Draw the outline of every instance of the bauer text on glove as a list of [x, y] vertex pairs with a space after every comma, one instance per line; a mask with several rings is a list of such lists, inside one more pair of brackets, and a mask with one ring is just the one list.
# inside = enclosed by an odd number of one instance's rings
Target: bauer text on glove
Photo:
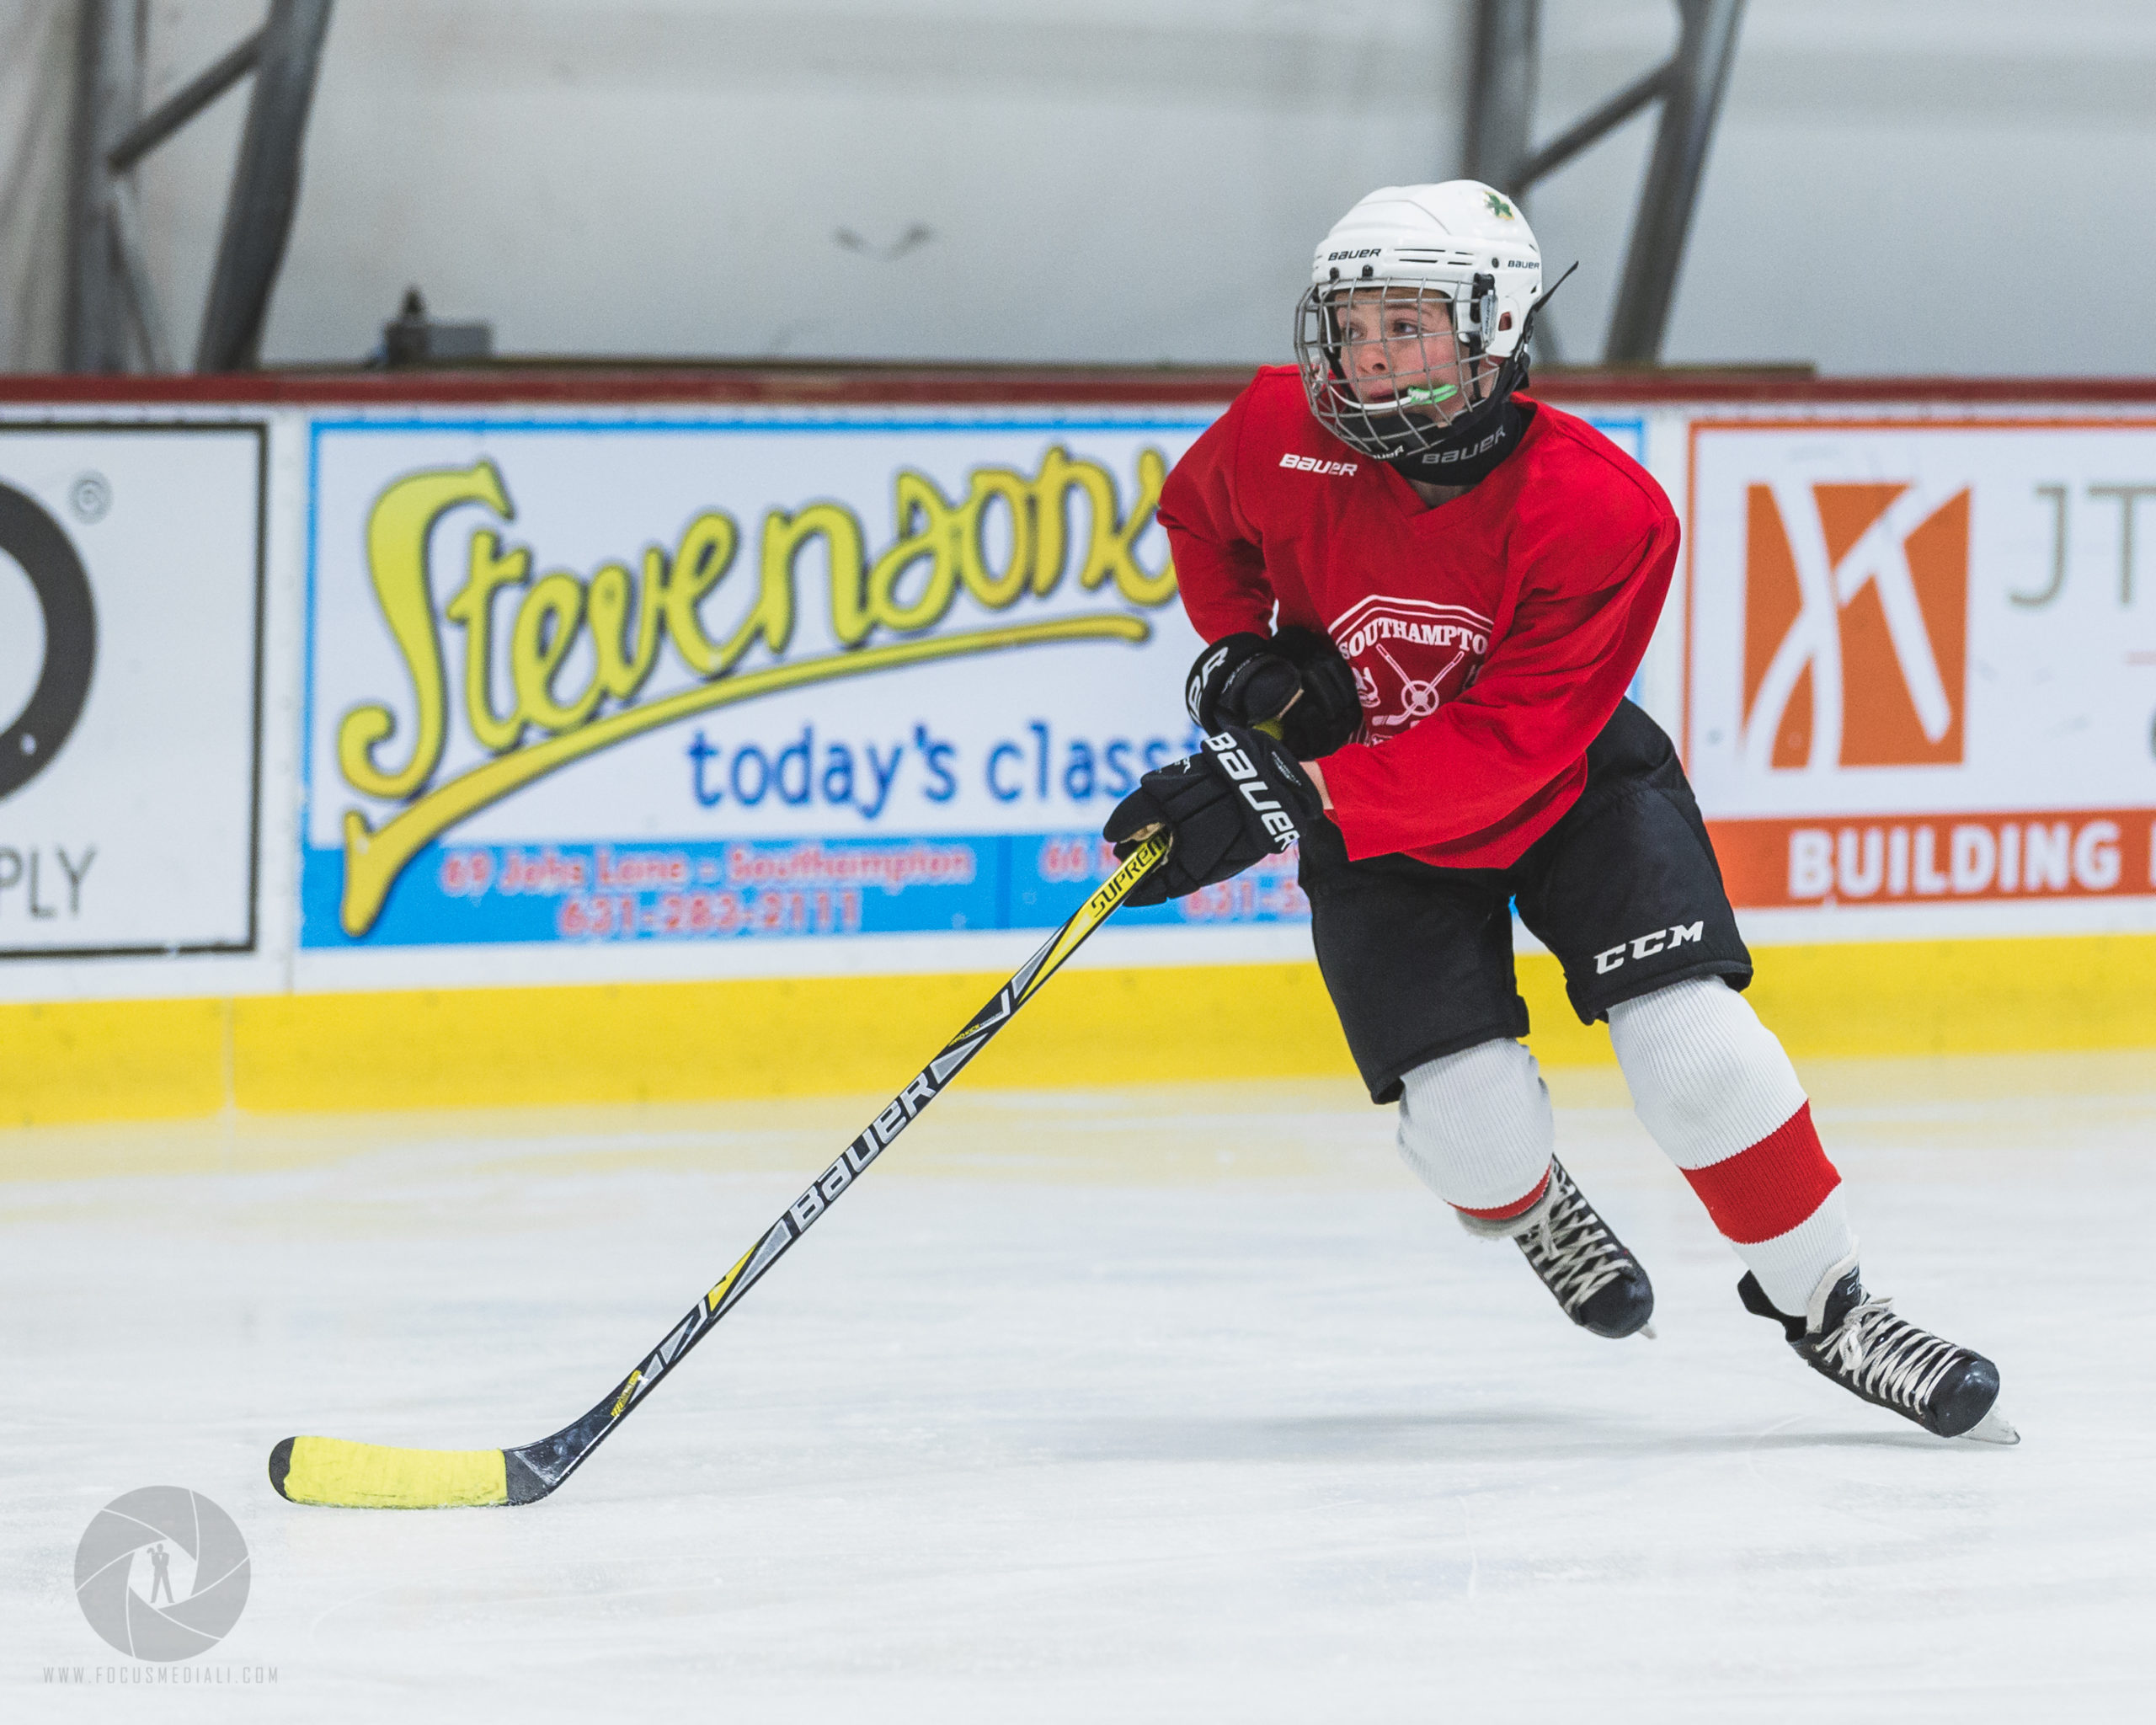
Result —
[[1126, 899], [1132, 905], [1160, 903], [1229, 879], [1296, 842], [1323, 815], [1318, 793], [1281, 745], [1265, 734], [1229, 724], [1206, 738], [1199, 753], [1145, 775], [1139, 786], [1113, 811], [1102, 831], [1122, 856], [1155, 830], [1164, 830], [1171, 844], [1167, 857]]

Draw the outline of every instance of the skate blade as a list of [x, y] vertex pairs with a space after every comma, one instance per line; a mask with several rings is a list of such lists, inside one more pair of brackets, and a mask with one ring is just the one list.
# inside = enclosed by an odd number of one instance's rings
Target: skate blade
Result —
[[1640, 1327], [1635, 1333], [1643, 1338], [1651, 1341], [1658, 1339], [1656, 1329], [1652, 1322], [1649, 1322]]
[[1977, 1424], [1959, 1435], [1961, 1439], [2006, 1446], [2016, 1445], [2021, 1441], [2019, 1432], [2003, 1415], [1998, 1404], [1993, 1405]]

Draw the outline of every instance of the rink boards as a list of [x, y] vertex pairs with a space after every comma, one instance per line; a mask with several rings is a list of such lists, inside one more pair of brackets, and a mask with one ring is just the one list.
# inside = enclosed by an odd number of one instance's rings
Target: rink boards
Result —
[[[873, 1090], [934, 1047], [1113, 868], [1097, 826], [1139, 774], [1194, 745], [1179, 687], [1194, 646], [1153, 510], [1166, 471], [1225, 405], [1225, 391], [969, 406], [929, 399], [798, 406], [696, 403], [559, 387], [538, 407], [497, 385], [417, 402], [203, 387], [162, 399], [8, 400], [0, 418], [0, 1117], [17, 1119]], [[1799, 1055], [2156, 1044], [2156, 587], [2140, 505], [2156, 495], [2156, 402], [1904, 390], [1701, 389], [1698, 398], [1557, 398], [1656, 473], [1686, 521], [1685, 562], [1634, 694], [1680, 741], [1760, 969], [1753, 999]], [[1307, 907], [1285, 863], [1177, 905], [1122, 914], [968, 1081], [1027, 1087], [1350, 1071], [1308, 951]], [[1607, 1039], [1570, 1015], [1553, 962], [1522, 934], [1522, 980], [1544, 1060], [1607, 1060]]]

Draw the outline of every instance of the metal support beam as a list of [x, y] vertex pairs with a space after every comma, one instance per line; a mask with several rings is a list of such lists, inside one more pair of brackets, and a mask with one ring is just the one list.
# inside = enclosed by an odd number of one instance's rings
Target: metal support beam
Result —
[[1634, 80], [1543, 146], [1529, 149], [1539, 40], [1539, 0], [1479, 0], [1465, 152], [1466, 174], [1519, 195], [1656, 101], [1663, 104], [1655, 148], [1641, 190], [1605, 351], [1606, 364], [1651, 366], [1658, 360], [1700, 185], [1735, 51], [1743, 0], [1674, 0], [1680, 14], [1679, 42], [1670, 60]]
[[1533, 176], [1526, 173], [1538, 67], [1540, 0], [1477, 0], [1465, 144], [1465, 175], [1518, 195]]
[[255, 364], [268, 302], [286, 247], [297, 199], [302, 145], [332, 0], [271, 0], [266, 22], [144, 117], [141, 105], [147, 0], [81, 0], [69, 231], [67, 365], [74, 371], [125, 371], [136, 351], [153, 371], [171, 369], [173, 355], [153, 286], [131, 176], [141, 160], [246, 76], [256, 73], [252, 101], [230, 191], [196, 355], [197, 370], [235, 370]]
[[138, 123], [109, 150], [107, 158], [111, 173], [125, 174], [141, 158], [211, 104], [257, 65], [264, 34], [259, 29]]
[[129, 332], [112, 216], [112, 175], [107, 161], [112, 144], [133, 127], [140, 107], [141, 8], [138, 0], [80, 0], [77, 59], [77, 100], [73, 124], [68, 217], [68, 291], [64, 350], [66, 366], [73, 372], [124, 371], [129, 366]]
[[1679, 45], [1671, 61], [1660, 126], [1642, 190], [1605, 350], [1607, 364], [1652, 365], [1658, 361], [1700, 183], [1734, 55], [1743, 0], [1678, 0], [1683, 20]]
[[118, 178], [112, 183], [109, 208], [115, 256], [124, 282], [135, 335], [147, 370], [153, 373], [168, 373], [177, 366], [161, 307], [147, 265], [147, 251], [134, 186], [131, 179]]
[[274, 0], [263, 29], [248, 115], [230, 192], [195, 359], [197, 372], [249, 369], [256, 363], [270, 293], [284, 254], [297, 201], [303, 138], [332, 0]]
[[1666, 63], [1641, 76], [1525, 159], [1518, 180], [1522, 190], [1557, 169], [1576, 155], [1617, 128], [1645, 106], [1663, 95], [1672, 75], [1672, 65]]

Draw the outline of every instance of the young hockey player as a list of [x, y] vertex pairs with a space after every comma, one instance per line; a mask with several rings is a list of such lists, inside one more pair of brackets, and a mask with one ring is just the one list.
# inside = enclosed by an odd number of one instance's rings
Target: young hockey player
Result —
[[1747, 1266], [1738, 1295], [1821, 1374], [1938, 1434], [2011, 1442], [1992, 1362], [1913, 1327], [1863, 1288], [1843, 1191], [1788, 1057], [1741, 996], [1753, 974], [1700, 814], [1668, 737], [1625, 695], [1660, 614], [1678, 550], [1678, 523], [1655, 480], [1585, 423], [1526, 396], [1526, 339], [1543, 291], [1538, 246], [1510, 200], [1476, 181], [1375, 190], [1326, 236], [1296, 317], [1296, 366], [1265, 368], [1173, 470], [1161, 504], [1188, 616], [1205, 641], [1186, 691], [1205, 749], [1144, 779], [1104, 829], [1121, 847], [1165, 827], [1172, 848], [1130, 902], [1155, 902], [1225, 879], [1296, 841], [1321, 971], [1373, 1101], [1399, 1103], [1401, 1155], [1474, 1234], [1512, 1239], [1573, 1322], [1606, 1338], [1639, 1332], [1653, 1312], [1650, 1279], [1553, 1156], [1553, 1119], [1514, 984], [1510, 905], [1559, 958], [1582, 1022], [1605, 1019], [1638, 1114]]

